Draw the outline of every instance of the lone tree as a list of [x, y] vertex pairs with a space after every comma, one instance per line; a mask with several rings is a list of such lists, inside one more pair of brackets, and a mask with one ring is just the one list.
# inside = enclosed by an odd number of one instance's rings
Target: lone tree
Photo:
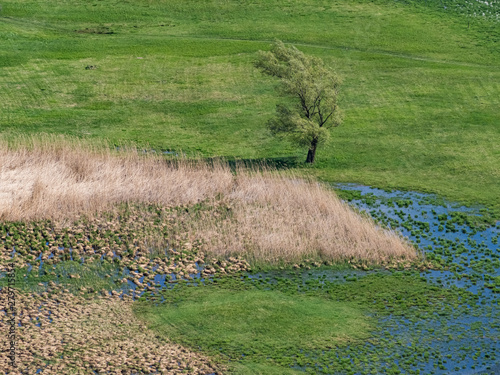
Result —
[[259, 56], [255, 64], [263, 73], [275, 77], [280, 78], [281, 82], [279, 86], [281, 93], [285, 96], [294, 98], [297, 103], [293, 106], [278, 104], [276, 110], [276, 116], [267, 123], [272, 135], [284, 136], [301, 146], [309, 146], [306, 163], [314, 163], [317, 146], [325, 142], [329, 136], [329, 129], [340, 124], [341, 119], [337, 104], [338, 89], [340, 81], [333, 71], [324, 66], [322, 59], [305, 55], [293, 46], [287, 47], [280, 41], [276, 41], [272, 47], [271, 51], [259, 51]]

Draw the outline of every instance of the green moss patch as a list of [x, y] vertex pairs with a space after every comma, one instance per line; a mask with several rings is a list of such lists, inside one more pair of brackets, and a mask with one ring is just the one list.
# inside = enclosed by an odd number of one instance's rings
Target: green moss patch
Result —
[[322, 298], [305, 296], [290, 296], [279, 291], [261, 290], [243, 290], [237, 291], [215, 288], [190, 288], [181, 301], [153, 306], [141, 305], [139, 311], [150, 323], [153, 330], [177, 342], [193, 347], [199, 347], [212, 354], [218, 353], [230, 360], [241, 359], [252, 367], [252, 362], [267, 362], [269, 357], [276, 364], [292, 365], [299, 352], [345, 344], [350, 341], [364, 339], [372, 326], [372, 320], [366, 317], [361, 309], [353, 304], [336, 302]]

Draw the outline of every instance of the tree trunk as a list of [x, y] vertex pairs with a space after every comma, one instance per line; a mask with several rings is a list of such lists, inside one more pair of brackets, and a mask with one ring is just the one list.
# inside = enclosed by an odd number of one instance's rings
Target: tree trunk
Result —
[[314, 138], [311, 143], [311, 145], [308, 151], [307, 160], [306, 158], [306, 163], [314, 163], [315, 157], [318, 141], [316, 138]]

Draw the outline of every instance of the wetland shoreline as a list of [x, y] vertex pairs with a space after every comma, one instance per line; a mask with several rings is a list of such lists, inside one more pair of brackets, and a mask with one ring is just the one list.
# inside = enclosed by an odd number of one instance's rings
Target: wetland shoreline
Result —
[[[393, 192], [392, 201], [383, 196], [378, 200], [369, 187], [362, 187], [364, 192], [350, 202], [369, 213], [381, 224], [395, 227], [422, 247], [430, 263], [421, 271], [415, 266], [400, 264], [386, 264], [385, 271], [374, 265], [363, 270], [363, 262], [326, 267], [313, 259], [280, 269], [271, 267], [270, 271], [248, 272], [251, 267], [245, 260], [235, 258], [224, 260], [206, 257], [195, 241], [183, 249], [167, 251], [164, 263], [144, 253], [127, 260], [125, 255], [99, 253], [94, 260], [81, 263], [72, 260], [63, 251], [60, 263], [41, 258], [34, 262], [31, 273], [25, 268], [18, 268], [16, 273], [24, 275], [17, 283], [24, 286], [24, 293], [42, 293], [42, 298], [56, 297], [59, 293], [75, 295], [91, 300], [95, 298], [136, 301], [133, 308], [135, 316], [155, 332], [162, 332], [162, 339], [172, 338], [175, 343], [202, 349], [202, 353], [221, 365], [218, 371], [222, 373], [261, 371], [271, 373], [287, 368], [296, 371], [357, 374], [368, 374], [381, 371], [389, 363], [397, 365], [392, 370], [410, 374], [421, 372], [439, 374], [453, 372], [475, 374], [493, 374], [497, 362], [499, 317], [497, 298], [500, 286], [494, 283], [499, 282], [498, 242], [499, 228], [481, 223], [469, 226], [463, 216], [452, 215], [457, 210], [429, 203], [431, 198], [419, 195], [420, 199], [409, 198], [407, 193]], [[189, 335], [180, 336], [174, 331], [164, 331], [161, 324], [150, 325], [155, 318], [150, 309], [156, 306], [157, 314], [163, 314], [161, 306], [179, 307], [197, 297], [194, 289], [204, 288], [218, 301], [224, 300], [224, 291], [263, 293], [294, 294], [315, 296], [322, 301], [353, 302], [376, 321], [367, 344], [353, 339], [349, 345], [334, 343], [335, 351], [317, 351], [323, 344], [317, 347], [289, 349], [293, 355], [278, 351], [266, 354], [269, 359], [259, 365], [258, 349], [243, 343], [239, 350], [232, 340], [217, 344], [227, 348], [217, 353], [211, 349], [210, 329], [205, 340], [196, 339], [196, 346]], [[232, 309], [240, 303], [228, 301], [226, 307]], [[238, 359], [237, 353], [247, 353], [246, 360]], [[354, 356], [359, 359], [354, 362], [345, 360]], [[267, 306], [268, 313], [278, 313]], [[466, 209], [468, 215], [479, 214]], [[241, 316], [235, 316], [234, 321], [241, 321]], [[94, 288], [87, 287], [90, 280]], [[422, 225], [426, 218], [429, 225]], [[408, 222], [415, 225], [409, 229]]]

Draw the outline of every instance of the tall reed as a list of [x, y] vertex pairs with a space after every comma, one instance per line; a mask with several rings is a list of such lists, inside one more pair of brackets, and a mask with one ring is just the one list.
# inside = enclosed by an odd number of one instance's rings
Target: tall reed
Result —
[[205, 242], [207, 252], [220, 256], [241, 255], [266, 262], [293, 261], [306, 257], [316, 257], [333, 261], [355, 259], [373, 262], [385, 262], [392, 258], [411, 259], [416, 257], [415, 249], [397, 234], [377, 227], [373, 221], [354, 212], [329, 189], [313, 180], [300, 179], [290, 173], [285, 174], [267, 170], [261, 171], [238, 168], [234, 174], [227, 164], [221, 161], [206, 162], [202, 160], [167, 160], [161, 155], [145, 153], [130, 145], [116, 150], [102, 140], [97, 144], [66, 137], [44, 135], [36, 137], [24, 137], [13, 142], [0, 139], [0, 220], [29, 220], [49, 218], [57, 221], [73, 219], [79, 215], [105, 211], [120, 202], [153, 203], [171, 207], [205, 202], [210, 208], [209, 215], [192, 218], [186, 230]]

